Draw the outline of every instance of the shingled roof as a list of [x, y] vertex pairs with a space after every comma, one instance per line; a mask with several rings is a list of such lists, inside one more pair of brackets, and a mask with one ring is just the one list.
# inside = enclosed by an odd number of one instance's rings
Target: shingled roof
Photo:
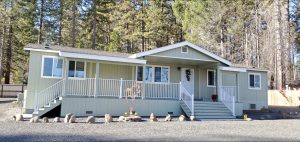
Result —
[[132, 55], [132, 54], [117, 52], [112, 52], [96, 50], [84, 48], [75, 48], [64, 46], [54, 45], [50, 45], [47, 49], [45, 45], [37, 44], [29, 44], [25, 46], [25, 49], [33, 49], [48, 50], [64, 52], [75, 53], [87, 54], [94, 55], [104, 56], [119, 57], [127, 58]]

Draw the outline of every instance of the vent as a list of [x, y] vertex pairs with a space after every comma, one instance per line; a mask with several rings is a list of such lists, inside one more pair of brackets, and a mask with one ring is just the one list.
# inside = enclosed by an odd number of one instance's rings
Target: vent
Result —
[[93, 111], [86, 111], [86, 114], [93, 114]]
[[168, 112], [168, 114], [173, 115], [173, 112]]
[[50, 47], [50, 45], [49, 44], [45, 44], [45, 47], [43, 48], [49, 49]]
[[250, 109], [256, 109], [256, 104], [250, 104]]

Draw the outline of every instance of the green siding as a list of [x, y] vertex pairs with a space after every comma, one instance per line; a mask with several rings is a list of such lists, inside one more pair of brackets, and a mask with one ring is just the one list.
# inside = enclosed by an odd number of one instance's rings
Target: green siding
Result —
[[198, 51], [190, 47], [188, 47], [188, 53], [181, 53], [181, 47], [177, 48], [166, 51], [160, 52], [152, 55], [163, 56], [169, 57], [182, 58], [186, 58], [198, 60], [205, 60], [214, 61], [218, 62], [218, 61]]
[[45, 89], [55, 83], [61, 80], [62, 79], [45, 78], [41, 78], [41, 74], [42, 58], [43, 55], [54, 56], [58, 56], [58, 54], [52, 53], [47, 53], [31, 51], [30, 53], [29, 64], [28, 84], [27, 91], [26, 104], [25, 108], [29, 109], [33, 109], [34, 97], [35, 92], [39, 92]]
[[236, 86], [236, 74], [238, 73], [234, 72], [226, 71], [222, 71], [222, 86]]

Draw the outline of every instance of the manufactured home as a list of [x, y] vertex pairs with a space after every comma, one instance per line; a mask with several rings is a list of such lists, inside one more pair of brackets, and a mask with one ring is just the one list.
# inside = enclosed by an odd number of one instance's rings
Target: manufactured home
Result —
[[164, 116], [169, 113], [175, 116], [185, 114], [188, 116], [195, 116], [196, 119], [232, 119], [242, 115], [243, 110], [258, 110], [267, 106], [267, 92], [268, 88], [267, 81], [267, 71], [254, 68], [237, 67], [233, 66], [231, 62], [198, 46], [186, 41], [158, 48], [147, 51], [134, 54], [101, 51], [50, 45], [46, 45], [28, 44], [24, 49], [30, 52], [29, 70], [28, 77], [28, 85], [24, 101], [24, 113], [43, 116], [55, 109], [62, 117], [68, 113], [72, 113], [78, 116], [86, 116], [90, 115], [101, 116], [108, 113], [114, 116], [119, 116], [124, 114], [131, 107], [142, 116], [149, 116], [152, 112], [159, 116]]

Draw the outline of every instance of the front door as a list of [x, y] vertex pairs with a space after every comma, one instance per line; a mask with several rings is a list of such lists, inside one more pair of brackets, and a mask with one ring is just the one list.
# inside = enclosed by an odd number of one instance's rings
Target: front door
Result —
[[181, 71], [181, 82], [184, 87], [191, 93], [194, 94], [194, 69], [188, 68], [182, 68]]

